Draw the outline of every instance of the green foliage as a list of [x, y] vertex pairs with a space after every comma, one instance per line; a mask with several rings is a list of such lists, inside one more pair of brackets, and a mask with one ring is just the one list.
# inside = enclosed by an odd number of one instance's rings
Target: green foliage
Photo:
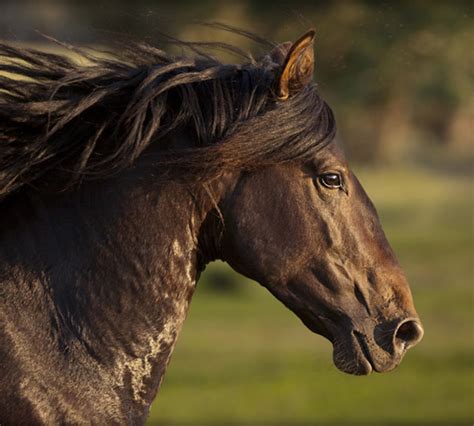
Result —
[[216, 262], [213, 266], [207, 269], [204, 276], [199, 282], [200, 291], [205, 292], [232, 293], [236, 294], [242, 292], [242, 286], [240, 285], [241, 277], [235, 272], [229, 269], [228, 266], [220, 262]]

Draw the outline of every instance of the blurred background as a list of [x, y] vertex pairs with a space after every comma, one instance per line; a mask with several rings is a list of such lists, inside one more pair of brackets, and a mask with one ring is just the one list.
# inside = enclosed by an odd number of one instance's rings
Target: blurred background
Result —
[[425, 340], [410, 352], [398, 369], [388, 374], [354, 378], [338, 372], [332, 364], [330, 343], [306, 330], [296, 317], [256, 283], [246, 280], [221, 263], [210, 264], [200, 282], [157, 401], [153, 404], [148, 424], [474, 424], [474, 314], [473, 310], [474, 252], [473, 122], [474, 118], [474, 22], [472, 1], [413, 0], [409, 1], [251, 1], [69, 0], [0, 0], [0, 39], [41, 47], [47, 44], [38, 31], [75, 45], [100, 45], [117, 35], [154, 42], [159, 31], [185, 39], [227, 41], [254, 52], [256, 56], [264, 52], [249, 40], [193, 24], [197, 21], [218, 21], [244, 28], [277, 42], [295, 39], [310, 27], [316, 28], [316, 79], [321, 92], [334, 109], [338, 123], [338, 134], [354, 169], [379, 210], [384, 228], [407, 274], [425, 330]]

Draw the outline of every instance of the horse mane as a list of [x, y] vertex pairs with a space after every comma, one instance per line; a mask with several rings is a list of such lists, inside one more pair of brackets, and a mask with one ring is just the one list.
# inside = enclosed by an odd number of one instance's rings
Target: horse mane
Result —
[[[54, 182], [54, 190], [64, 190], [85, 179], [103, 179], [130, 167], [150, 145], [161, 144], [162, 148], [154, 159], [157, 169], [170, 179], [205, 182], [230, 169], [250, 169], [283, 162], [309, 158], [333, 139], [335, 124], [331, 109], [319, 96], [313, 84], [284, 101], [279, 100], [272, 89], [281, 64], [272, 63], [269, 56], [257, 61], [234, 46], [221, 43], [187, 43], [174, 40], [174, 44], [192, 51], [188, 56], [173, 56], [145, 43], [131, 43], [107, 54], [74, 48], [74, 60], [69, 55], [49, 53], [43, 51], [0, 44], [0, 200], [24, 188], [38, 188], [49, 182]], [[245, 56], [243, 64], [225, 64], [205, 52], [201, 47], [216, 48]], [[192, 146], [180, 149], [167, 149], [165, 141], [171, 133], [178, 130], [185, 131], [191, 136]]]

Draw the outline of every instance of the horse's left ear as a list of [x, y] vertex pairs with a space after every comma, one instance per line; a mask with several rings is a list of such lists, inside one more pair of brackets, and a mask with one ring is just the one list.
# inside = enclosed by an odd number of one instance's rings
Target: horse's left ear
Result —
[[292, 93], [296, 92], [311, 82], [313, 78], [314, 66], [314, 51], [313, 46], [315, 34], [315, 30], [310, 30], [294, 43], [291, 46], [284, 60], [281, 72], [277, 80], [277, 84], [276, 91], [279, 98], [283, 100], [288, 98]]

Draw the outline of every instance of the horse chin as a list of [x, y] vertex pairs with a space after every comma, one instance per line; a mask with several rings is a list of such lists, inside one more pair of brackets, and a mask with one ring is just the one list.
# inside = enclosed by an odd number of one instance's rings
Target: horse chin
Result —
[[345, 336], [345, 338], [335, 339], [333, 343], [333, 359], [335, 366], [341, 371], [353, 375], [368, 375], [373, 371], [377, 371], [371, 356], [364, 341], [359, 337], [355, 331], [351, 331], [350, 336]]

